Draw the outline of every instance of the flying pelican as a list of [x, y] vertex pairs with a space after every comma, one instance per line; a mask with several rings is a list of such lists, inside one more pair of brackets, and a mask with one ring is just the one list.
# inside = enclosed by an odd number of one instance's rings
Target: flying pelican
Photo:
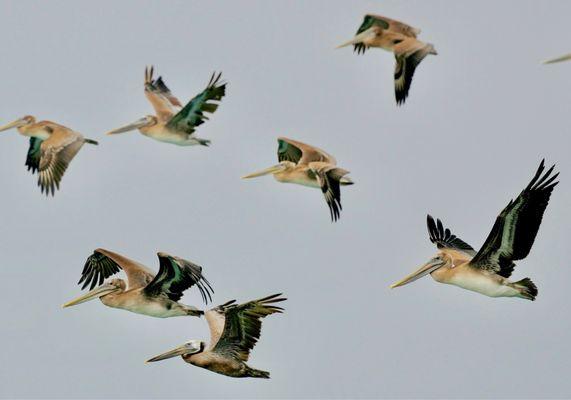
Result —
[[156, 112], [156, 116], [148, 115], [132, 123], [120, 128], [114, 129], [106, 134], [111, 135], [138, 129], [144, 135], [159, 141], [184, 146], [200, 145], [208, 146], [211, 141], [199, 138], [194, 135], [195, 129], [209, 119], [204, 113], [214, 113], [218, 107], [217, 103], [225, 95], [226, 83], [220, 82], [221, 74], [213, 74], [206, 88], [183, 107], [177, 98], [173, 96], [161, 77], [155, 80], [153, 78], [153, 67], [145, 69], [145, 94]]
[[34, 173], [38, 172], [38, 184], [42, 193], [54, 195], [56, 189], [59, 189], [60, 182], [70, 162], [85, 143], [97, 145], [96, 141], [85, 138], [79, 133], [69, 128], [50, 121], [38, 121], [32, 116], [28, 115], [1, 127], [0, 132], [16, 127], [20, 135], [30, 137], [28, 151], [25, 166]]
[[[86, 261], [79, 284], [83, 283], [82, 289], [90, 286], [89, 292], [63, 305], [63, 307], [68, 307], [97, 298], [106, 306], [123, 309], [136, 313], [161, 318], [180, 316], [199, 316], [205, 313], [196, 308], [179, 303], [184, 291], [196, 284], [206, 304], [211, 298], [212, 287], [202, 274], [202, 267], [183, 259], [160, 252], [157, 254], [159, 259], [159, 270], [156, 275], [144, 265], [109, 250], [98, 248]], [[103, 284], [104, 279], [122, 270], [127, 274], [128, 285], [121, 279], [113, 279]]]
[[556, 179], [559, 173], [552, 175], [555, 165], [544, 174], [544, 161], [542, 161], [533, 179], [514, 201], [510, 201], [497, 218], [488, 237], [478, 252], [469, 245], [444, 228], [440, 219], [435, 223], [433, 218], [428, 214], [427, 221], [430, 240], [438, 247], [439, 253], [419, 269], [405, 278], [391, 286], [392, 288], [408, 284], [430, 273], [436, 282], [451, 284], [492, 297], [517, 297], [534, 301], [538, 292], [536, 286], [528, 277], [514, 283], [508, 280], [515, 266], [514, 261], [522, 260], [529, 254], [553, 189], [558, 183]]
[[345, 176], [349, 171], [336, 167], [335, 158], [316, 147], [281, 136], [278, 140], [278, 158], [279, 164], [242, 177], [245, 179], [272, 174], [277, 181], [287, 183], [293, 183], [316, 188], [321, 188], [330, 210], [332, 221], [337, 221], [340, 215], [341, 205], [340, 185], [350, 185], [354, 183]]
[[543, 64], [548, 64], [560, 62], [564, 61], [571, 60], [571, 53], [563, 56], [548, 60], [544, 61]]
[[422, 60], [429, 54], [437, 55], [437, 53], [432, 44], [422, 42], [416, 39], [421, 30], [398, 21], [379, 15], [367, 14], [353, 39], [337, 47], [340, 48], [352, 45], [358, 54], [362, 54], [370, 47], [377, 47], [394, 53], [396, 60], [394, 76], [396, 101], [398, 105], [404, 104], [407, 97], [415, 70]]
[[154, 362], [178, 356], [182, 357], [185, 362], [224, 375], [237, 378], [248, 377], [270, 379], [270, 372], [258, 370], [249, 367], [246, 363], [249, 358], [249, 354], [257, 342], [260, 336], [262, 323], [261, 319], [273, 313], [281, 313], [284, 309], [273, 304], [287, 300], [279, 294], [275, 294], [270, 296], [238, 305], [234, 304], [235, 299], [206, 312], [205, 316], [208, 323], [211, 335], [211, 341], [208, 347], [204, 341], [192, 340], [174, 349], [147, 360], [147, 362]]

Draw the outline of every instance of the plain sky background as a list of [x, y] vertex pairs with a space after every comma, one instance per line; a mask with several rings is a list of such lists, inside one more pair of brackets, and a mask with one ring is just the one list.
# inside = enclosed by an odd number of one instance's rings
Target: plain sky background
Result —
[[[72, 162], [54, 199], [43, 197], [24, 165], [28, 141], [14, 131], [0, 134], [0, 181], [2, 186], [0, 236], [1, 325], [0, 332], [0, 396], [62, 398], [314, 398], [571, 397], [570, 236], [571, 171], [569, 118], [571, 63], [542, 66], [541, 60], [570, 52], [570, 1], [96, 1], [16, 1], [0, 2], [0, 34], [2, 44], [0, 124], [28, 114], [62, 123], [101, 143], [99, 147], [85, 146]], [[215, 305], [233, 298], [245, 301], [281, 291], [287, 295], [286, 313], [265, 318], [262, 336], [249, 361], [252, 367], [271, 371], [272, 380], [232, 379], [174, 360], [145, 365], [144, 360], [193, 338], [209, 340], [207, 324], [199, 318], [156, 319], [106, 307], [96, 301], [64, 310], [60, 305], [81, 293], [77, 284], [84, 261], [97, 246], [111, 249], [157, 269], [156, 251], [164, 251], [199, 263], [215, 289]], [[479, 249], [501, 209], [527, 185], [543, 156], [561, 171], [561, 184], [555, 189], [530, 257], [518, 263], [513, 280], [530, 276], [540, 289], [537, 301], [494, 299], [427, 279], [391, 291], [389, 284], [409, 273], [435, 253], [424, 226], [427, 212], [439, 218], [460, 237]], [[222, 71], [228, 83], [227, 96], [214, 116], [198, 130], [199, 136], [212, 140], [212, 147], [182, 147], [156, 142], [135, 132], [107, 138], [102, 133], [153, 112], [143, 94], [143, 72], [150, 63], [184, 103], [203, 88], [213, 71]], [[356, 184], [342, 189], [344, 207], [340, 222], [333, 224], [320, 191], [276, 182], [270, 177], [244, 182], [239, 176], [276, 163], [276, 137], [282, 135], [316, 145], [335, 155], [340, 166], [349, 170]], [[439, 56], [428, 56], [417, 70], [406, 105], [395, 105], [393, 82], [394, 56], [374, 48], [363, 56], [334, 46], [351, 38], [368, 11], [389, 16], [423, 29], [419, 39], [435, 44]], [[185, 303], [203, 307], [195, 289], [182, 298]]]

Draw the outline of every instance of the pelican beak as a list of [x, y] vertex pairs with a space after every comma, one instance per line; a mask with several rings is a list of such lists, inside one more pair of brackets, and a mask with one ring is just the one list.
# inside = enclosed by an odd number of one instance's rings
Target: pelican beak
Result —
[[112, 131], [107, 132], [107, 135], [110, 135], [122, 133], [142, 128], [148, 124], [148, 120], [146, 118], [142, 118], [134, 122], [119, 128], [111, 130]]
[[19, 119], [17, 120], [12, 122], [8, 124], [1, 127], [0, 128], [0, 132], [25, 125], [26, 123], [23, 119]]
[[372, 32], [370, 29], [367, 30], [357, 35], [352, 39], [336, 47], [336, 49], [337, 49], [341, 48], [360, 43], [369, 38]]
[[107, 295], [116, 291], [120, 291], [121, 289], [109, 283], [107, 283], [98, 287], [79, 297], [64, 304], [63, 307], [64, 308], [72, 306], [79, 304]]
[[556, 58], [544, 61], [543, 64], [548, 64], [560, 62], [568, 60], [571, 60], [571, 54], [569, 54]]
[[242, 179], [247, 179], [261, 176], [271, 174], [273, 174], [284, 170], [285, 168], [282, 164], [278, 164], [260, 171], [249, 174], [242, 177]]
[[160, 361], [171, 358], [196, 353], [200, 351], [200, 349], [195, 347], [192, 344], [186, 343], [174, 349], [161, 354], [151, 358], [146, 361], [146, 363]]
[[436, 270], [443, 266], [445, 262], [439, 259], [434, 259], [436, 260], [432, 260], [425, 264], [416, 271], [409, 275], [403, 279], [391, 285], [390, 288], [394, 288], [405, 285], [423, 277], [424, 276], [431, 273]]

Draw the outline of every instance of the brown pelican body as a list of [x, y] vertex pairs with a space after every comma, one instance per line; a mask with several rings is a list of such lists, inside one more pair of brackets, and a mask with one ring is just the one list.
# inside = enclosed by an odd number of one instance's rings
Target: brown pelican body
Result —
[[321, 188], [329, 207], [332, 220], [335, 221], [339, 218], [342, 207], [340, 197], [340, 186], [354, 184], [349, 178], [344, 176], [350, 172], [336, 166], [335, 158], [318, 148], [304, 143], [283, 137], [279, 137], [278, 142], [278, 164], [258, 172], [244, 176], [243, 179], [272, 174], [277, 181], [285, 183], [292, 183], [315, 188]]
[[235, 299], [206, 312], [205, 316], [211, 332], [211, 343], [207, 346], [203, 341], [192, 340], [177, 348], [152, 358], [146, 362], [159, 361], [177, 356], [181, 356], [185, 362], [227, 376], [239, 378], [248, 377], [269, 379], [269, 372], [253, 369], [246, 364], [250, 352], [258, 341], [261, 331], [261, 319], [273, 313], [281, 313], [284, 309], [273, 304], [287, 300], [278, 293], [270, 296], [238, 305], [234, 304]]
[[[156, 275], [146, 267], [137, 262], [111, 251], [103, 249], [96, 249], [92, 255], [86, 261], [79, 284], [83, 283], [82, 290], [90, 284], [90, 292], [64, 304], [64, 308], [98, 298], [107, 306], [126, 310], [136, 313], [154, 317], [164, 318], [180, 316], [199, 316], [204, 313], [196, 308], [179, 303], [184, 291], [193, 286], [197, 286], [206, 304], [211, 298], [212, 289], [209, 283], [203, 276], [201, 267], [183, 259], [159, 252], [159, 271]], [[114, 279], [106, 283], [102, 281], [122, 269], [126, 273], [128, 280], [128, 286], [123, 279]]]
[[38, 172], [38, 185], [43, 193], [54, 195], [56, 189], [58, 189], [62, 178], [69, 164], [85, 143], [97, 145], [96, 141], [84, 138], [81, 134], [66, 127], [50, 121], [41, 121], [37, 122], [33, 116], [26, 116], [0, 128], [1, 132], [15, 127], [21, 135], [30, 137], [28, 154], [26, 160], [26, 167], [34, 173]]
[[544, 161], [542, 161], [535, 175], [529, 184], [515, 200], [510, 201], [497, 218], [492, 230], [478, 253], [468, 244], [451, 233], [449, 229], [445, 229], [440, 220], [435, 221], [429, 214], [427, 221], [430, 240], [438, 246], [439, 253], [418, 270], [390, 287], [398, 287], [414, 281], [429, 273], [435, 281], [453, 285], [492, 297], [517, 297], [534, 301], [538, 292], [534, 283], [528, 277], [514, 283], [508, 280], [515, 266], [514, 261], [525, 259], [529, 253], [536, 236], [553, 189], [558, 184], [556, 180], [558, 173], [552, 175], [554, 166], [544, 173]]
[[437, 55], [437, 53], [432, 44], [422, 42], [417, 39], [420, 30], [398, 21], [378, 15], [368, 14], [359, 28], [355, 37], [351, 40], [337, 47], [339, 48], [353, 45], [356, 52], [361, 54], [371, 47], [380, 48], [394, 53], [396, 60], [394, 76], [395, 86], [395, 96], [398, 105], [403, 104], [407, 97], [415, 70], [422, 60], [429, 54]]
[[197, 127], [209, 119], [204, 113], [214, 113], [219, 105], [213, 102], [219, 102], [225, 94], [226, 83], [220, 82], [221, 74], [213, 74], [206, 88], [183, 107], [179, 100], [173, 96], [161, 77], [155, 80], [153, 78], [153, 68], [145, 69], [145, 95], [155, 110], [156, 115], [148, 115], [126, 126], [112, 130], [107, 134], [116, 134], [137, 129], [144, 135], [159, 141], [184, 146], [200, 145], [208, 146], [210, 141], [196, 137], [194, 133]]

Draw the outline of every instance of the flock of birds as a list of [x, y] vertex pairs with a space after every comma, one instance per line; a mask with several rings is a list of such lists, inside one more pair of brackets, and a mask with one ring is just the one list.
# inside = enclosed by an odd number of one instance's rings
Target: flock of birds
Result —
[[[269, 372], [254, 369], [247, 365], [249, 354], [260, 337], [262, 318], [284, 310], [277, 304], [286, 300], [280, 293], [241, 304], [230, 301], [206, 311], [180, 303], [184, 292], [195, 285], [206, 305], [212, 299], [213, 289], [197, 264], [159, 251], [159, 270], [156, 274], [142, 264], [109, 250], [98, 248], [86, 261], [79, 284], [89, 292], [63, 305], [67, 307], [98, 299], [107, 306], [153, 317], [204, 316], [210, 328], [211, 338], [209, 345], [200, 340], [194, 340], [147, 360], [153, 362], [179, 356], [187, 363], [232, 377], [269, 378]], [[542, 160], [536, 172], [524, 190], [500, 212], [487, 239], [478, 251], [456, 236], [439, 221], [427, 216], [429, 238], [438, 248], [438, 253], [416, 271], [391, 286], [403, 286], [429, 274], [438, 282], [450, 284], [492, 297], [517, 297], [533, 301], [539, 291], [528, 277], [512, 283], [508, 280], [515, 266], [514, 262], [525, 258], [530, 252], [552, 192], [558, 181], [553, 165], [547, 170]], [[205, 88], [184, 106], [171, 92], [160, 76], [155, 80], [152, 67], [145, 70], [144, 93], [154, 109], [156, 115], [148, 115], [122, 127], [108, 131], [110, 135], [136, 130], [152, 139], [181, 146], [209, 145], [210, 141], [196, 136], [195, 132], [217, 109], [226, 92], [226, 84], [221, 79], [221, 73], [213, 74]], [[319, 148], [281, 136], [278, 140], [278, 164], [243, 177], [251, 178], [272, 174], [277, 181], [302, 185], [321, 189], [329, 208], [332, 221], [337, 221], [342, 210], [340, 187], [353, 184], [348, 171], [337, 166], [335, 158]], [[21, 135], [29, 137], [29, 147], [25, 165], [34, 173], [38, 172], [38, 183], [43, 193], [54, 195], [69, 164], [85, 143], [97, 145], [98, 143], [65, 126], [49, 121], [38, 121], [29, 115], [1, 127], [0, 131], [16, 128]], [[396, 103], [401, 106], [407, 99], [415, 70], [426, 55], [437, 55], [434, 45], [417, 40], [420, 30], [404, 23], [381, 16], [369, 14], [365, 17], [354, 38], [338, 47], [353, 46], [356, 53], [361, 54], [371, 47], [393, 51], [396, 61], [394, 75]], [[121, 279], [104, 280], [121, 271], [127, 275], [127, 282]], [[571, 59], [570, 54], [546, 61], [552, 63]]]

